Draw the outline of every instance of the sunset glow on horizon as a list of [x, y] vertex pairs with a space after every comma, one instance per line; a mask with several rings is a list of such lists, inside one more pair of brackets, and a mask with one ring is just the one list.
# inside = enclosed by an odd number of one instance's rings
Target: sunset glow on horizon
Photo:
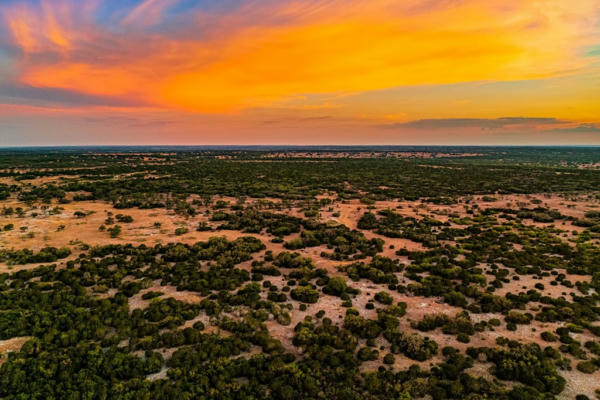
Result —
[[390, 0], [239, 0], [211, 1], [157, 0], [44, 0], [0, 2], [0, 121], [0, 145], [130, 144], [600, 144], [600, 1], [578, 0], [575, 4], [561, 0], [411, 0], [402, 2]]

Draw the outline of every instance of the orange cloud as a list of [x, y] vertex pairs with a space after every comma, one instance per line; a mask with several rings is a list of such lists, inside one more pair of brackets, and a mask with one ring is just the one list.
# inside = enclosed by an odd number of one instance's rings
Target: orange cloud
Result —
[[[304, 93], [359, 92], [408, 85], [437, 84], [489, 80], [500, 81], [534, 79], [559, 75], [582, 68], [589, 61], [573, 56], [575, 46], [572, 40], [584, 29], [561, 15], [539, 15], [531, 9], [514, 5], [515, 10], [506, 19], [498, 18], [495, 2], [488, 2], [485, 6], [478, 2], [464, 2], [459, 6], [437, 10], [432, 13], [406, 16], [390, 14], [390, 1], [375, 2], [361, 8], [357, 2], [346, 2], [342, 19], [338, 10], [319, 9], [310, 14], [312, 19], [308, 20], [302, 16], [299, 23], [270, 27], [250, 27], [228, 38], [220, 46], [219, 58], [206, 64], [200, 63], [166, 81], [163, 93], [157, 96], [169, 105], [197, 111], [215, 110], [263, 105]], [[586, 15], [584, 9], [591, 11], [594, 2], [583, 1], [581, 17]], [[548, 24], [531, 27], [540, 18], [546, 19]], [[282, 13], [290, 14], [290, 5]]]
[[70, 48], [70, 42], [65, 33], [57, 22], [53, 16], [48, 16], [46, 23], [47, 27], [47, 38], [54, 44], [62, 48]]
[[7, 16], [8, 26], [17, 45], [27, 53], [33, 51], [38, 48], [38, 43], [31, 29], [33, 23], [29, 18], [28, 14], [20, 10], [16, 10]]
[[298, 95], [321, 93], [357, 93], [401, 86], [442, 84], [479, 81], [509, 81], [545, 78], [571, 74], [589, 66], [590, 60], [579, 55], [579, 49], [595, 41], [597, 0], [579, 0], [576, 8], [560, 0], [537, 0], [525, 2], [519, 0], [461, 1], [409, 1], [373, 0], [367, 3], [358, 0], [332, 1], [250, 2], [235, 13], [209, 18], [216, 27], [201, 25], [208, 20], [205, 14], [197, 15], [197, 25], [176, 28], [173, 33], [143, 33], [144, 26], [161, 21], [173, 0], [145, 0], [122, 19], [120, 25], [127, 27], [128, 36], [97, 26], [78, 26], [70, 11], [57, 13], [57, 8], [77, 4], [58, 1], [45, 3], [40, 12], [28, 9], [7, 12], [7, 18], [14, 41], [25, 53], [52, 53], [55, 57], [38, 60], [24, 58], [20, 67], [20, 82], [36, 87], [65, 89], [92, 95], [122, 96], [141, 99], [158, 107], [206, 113], [226, 113], [243, 109], [298, 103]]
[[143, 92], [148, 84], [147, 80], [130, 69], [122, 66], [109, 67], [82, 63], [73, 63], [66, 62], [56, 64], [41, 66], [27, 70], [22, 76], [22, 80], [33, 87], [44, 87], [70, 89], [96, 95], [107, 96], [130, 95]]
[[[12, 9], [7, 10], [4, 14], [7, 24], [16, 44], [27, 54], [37, 52], [51, 52], [57, 50], [65, 50], [71, 48], [71, 41], [68, 33], [61, 24], [65, 22], [65, 13], [69, 13], [70, 11], [66, 3], [42, 1], [41, 6], [42, 13], [37, 12], [33, 9], [22, 4]], [[61, 13], [60, 20], [57, 14], [60, 10]]]

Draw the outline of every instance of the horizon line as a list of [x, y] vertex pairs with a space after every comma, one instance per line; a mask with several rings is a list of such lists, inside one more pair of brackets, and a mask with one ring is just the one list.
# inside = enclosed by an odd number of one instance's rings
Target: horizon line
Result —
[[104, 148], [125, 147], [148, 148], [154, 147], [183, 148], [290, 148], [373, 148], [405, 148], [428, 147], [471, 147], [490, 148], [513, 147], [561, 148], [588, 148], [600, 147], [600, 144], [493, 144], [87, 144], [67, 145], [63, 144], [51, 145], [12, 145], [0, 146], [0, 150], [23, 149], [46, 149], [69, 148]]

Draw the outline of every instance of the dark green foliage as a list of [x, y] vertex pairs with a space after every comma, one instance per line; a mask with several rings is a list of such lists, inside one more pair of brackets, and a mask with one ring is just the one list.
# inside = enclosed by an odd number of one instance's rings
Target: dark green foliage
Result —
[[188, 228], [184, 227], [178, 227], [180, 228], [176, 228], [174, 233], [178, 236], [185, 234], [189, 232]]
[[283, 268], [306, 268], [310, 269], [314, 268], [314, 264], [312, 260], [308, 257], [304, 257], [297, 253], [283, 252], [278, 254], [273, 263], [276, 267]]
[[39, 263], [47, 262], [50, 263], [67, 257], [71, 254], [71, 250], [68, 248], [45, 247], [36, 252], [27, 249], [21, 250], [0, 250], [0, 261], [5, 262], [10, 265], [18, 264]]
[[291, 290], [291, 295], [292, 299], [306, 303], [317, 303], [319, 296], [319, 292], [309, 286], [301, 286]]
[[525, 313], [520, 313], [516, 311], [509, 311], [505, 319], [508, 323], [521, 324], [529, 324], [533, 317], [531, 314]]
[[598, 368], [593, 362], [589, 361], [582, 361], [578, 363], [577, 362], [576, 369], [580, 371], [587, 374], [591, 374], [595, 372]]
[[323, 293], [334, 296], [340, 297], [347, 294], [353, 294], [358, 292], [358, 291], [348, 286], [345, 280], [341, 277], [332, 277], [334, 278], [328, 279], [327, 283], [323, 288]]
[[343, 225], [332, 226], [325, 224], [312, 221], [303, 221], [303, 225], [304, 229], [301, 233], [300, 238], [294, 239], [286, 243], [285, 247], [292, 250], [323, 245], [327, 245], [327, 247], [334, 250], [333, 253], [322, 253], [323, 256], [337, 260], [344, 260], [351, 257], [355, 259], [373, 256], [378, 252], [382, 251], [383, 241], [376, 238], [368, 239], [359, 231], [350, 229]]
[[[568, 368], [572, 357], [580, 371], [593, 372], [598, 366], [599, 344], [590, 340], [582, 347], [573, 333], [600, 335], [598, 299], [600, 288], [600, 252], [596, 243], [600, 214], [594, 209], [578, 221], [536, 201], [534, 207], [479, 208], [463, 195], [496, 193], [482, 198], [484, 202], [496, 201], [502, 194], [597, 190], [600, 180], [597, 171], [576, 168], [578, 164], [598, 162], [598, 150], [549, 148], [477, 149], [450, 149], [483, 154], [477, 157], [416, 159], [370, 158], [299, 159], [292, 152], [288, 158], [264, 160], [261, 151], [182, 150], [152, 153], [151, 162], [133, 152], [113, 153], [72, 150], [2, 151], [0, 175], [18, 181], [39, 177], [66, 176], [52, 184], [0, 185], [0, 200], [13, 197], [31, 203], [106, 200], [119, 209], [165, 207], [186, 218], [198, 214], [215, 222], [195, 222], [198, 230], [233, 229], [264, 235], [293, 251], [323, 245], [323, 256], [335, 261], [341, 276], [332, 277], [304, 254], [288, 252], [251, 258], [266, 247], [257, 239], [248, 236], [232, 242], [220, 237], [194, 244], [174, 243], [151, 246], [113, 245], [81, 250], [83, 254], [60, 265], [0, 274], [0, 340], [21, 336], [32, 337], [20, 350], [4, 356], [0, 371], [0, 397], [10, 399], [369, 399], [548, 399], [561, 391], [565, 383], [556, 368]], [[398, 370], [404, 357], [423, 362], [439, 354], [436, 342], [405, 328], [406, 303], [390, 305], [395, 296], [421, 296], [467, 310], [454, 315], [427, 315], [412, 325], [423, 332], [439, 330], [466, 344], [475, 332], [503, 328], [499, 319], [471, 319], [472, 313], [504, 314], [507, 328], [536, 321], [561, 323], [556, 333], [542, 332], [544, 340], [560, 340], [558, 350], [502, 340], [493, 348], [470, 348], [467, 353], [445, 346], [441, 364]], [[325, 191], [337, 194], [339, 202], [359, 198], [365, 210], [380, 210], [377, 201], [397, 199], [420, 200], [423, 204], [464, 204], [468, 218], [449, 214], [447, 222], [398, 210], [366, 211], [359, 219], [357, 228], [421, 243], [426, 251], [410, 251], [396, 244], [397, 256], [383, 257], [384, 242], [326, 219], [340, 217], [330, 199], [317, 196]], [[329, 310], [310, 317], [295, 326], [292, 351], [268, 333], [279, 324], [291, 324], [289, 297], [304, 303], [292, 305], [313, 315], [321, 298], [348, 309], [344, 319]], [[38, 252], [2, 250], [0, 258], [7, 263], [53, 262], [70, 254], [60, 249], [43, 249]], [[491, 361], [495, 377], [520, 383], [509, 388], [468, 373], [478, 359]], [[524, 275], [539, 280], [534, 290], [513, 290], [502, 296], [498, 289]], [[541, 278], [553, 276], [552, 285], [578, 289], [577, 295], [546, 296]], [[3, 208], [1, 215], [12, 218], [37, 217], [38, 212], [56, 212], [46, 209]], [[105, 222], [113, 239], [119, 237], [121, 227], [113, 224], [133, 222], [130, 216], [118, 214]], [[569, 220], [585, 229], [567, 244], [560, 226]], [[352, 286], [368, 288], [368, 311], [350, 308], [364, 300]], [[187, 303], [162, 294], [180, 290], [195, 300]], [[212, 200], [213, 196], [235, 196], [239, 202]], [[293, 206], [303, 218], [285, 214]], [[143, 308], [129, 309], [141, 296]], [[254, 197], [248, 208], [245, 196]], [[3, 230], [15, 229], [9, 222]]]
[[378, 233], [382, 235], [394, 238], [403, 238], [410, 239], [417, 242], [420, 242], [429, 247], [435, 247], [437, 244], [436, 236], [431, 233], [431, 228], [444, 225], [440, 222], [429, 218], [424, 218], [420, 220], [410, 217], [406, 217], [391, 210], [385, 210], [378, 212], [382, 217], [378, 219], [373, 213], [365, 213], [359, 220], [358, 227], [362, 229], [373, 229]]
[[115, 238], [119, 236], [122, 230], [120, 225], [115, 225], [110, 228], [108, 228], [108, 232], [109, 232], [111, 238]]
[[393, 299], [389, 293], [381, 291], [382, 292], [377, 292], [374, 297], [376, 301], [383, 304], [388, 305], [392, 304], [393, 300]]
[[377, 255], [372, 258], [371, 264], [367, 265], [362, 262], [358, 262], [339, 268], [343, 271], [346, 272], [351, 279], [357, 281], [361, 279], [367, 279], [378, 284], [382, 283], [395, 284], [399, 282], [394, 272], [400, 272], [403, 268], [399, 264], [397, 260], [395, 261], [387, 257]]
[[115, 215], [115, 217], [118, 222], [125, 223], [129, 223], [133, 222], [133, 218], [130, 216], [128, 215], [119, 214]]
[[[597, 149], [579, 149], [477, 148], [477, 152], [484, 156], [452, 159], [405, 159], [383, 158], [351, 159], [338, 158], [304, 162], [294, 159], [286, 159], [264, 162], [260, 158], [262, 152], [221, 152], [229, 157], [233, 156], [233, 160], [218, 160], [219, 151], [177, 150], [171, 155], [153, 154], [154, 161], [145, 161], [143, 157], [130, 154], [90, 154], [85, 151], [60, 151], [41, 155], [7, 150], [2, 152], [2, 163], [6, 168], [27, 167], [28, 172], [2, 172], [0, 176], [13, 176], [17, 180], [56, 175], [81, 176], [77, 181], [72, 180], [60, 186], [47, 184], [17, 194], [23, 200], [64, 198], [66, 191], [86, 191], [91, 193], [90, 199], [102, 199], [114, 202], [117, 207], [164, 207], [166, 203], [159, 193], [265, 197], [310, 198], [323, 187], [347, 197], [363, 198], [366, 192], [374, 199], [441, 197], [478, 193], [524, 193], [578, 190], [596, 190], [600, 185], [600, 179], [595, 171], [561, 166], [561, 162], [575, 165], [580, 162], [597, 162]], [[116, 174], [126, 175], [115, 186], [112, 176]], [[456, 147], [448, 151], [471, 152], [475, 150]], [[9, 188], [2, 186], [0, 191], [4, 197]], [[431, 168], [436, 165], [451, 166], [456, 168]], [[558, 179], [556, 172], [569, 171]], [[148, 179], [147, 172], [158, 176]], [[96, 166], [92, 170], [83, 166]]]
[[479, 353], [484, 353], [489, 361], [495, 364], [492, 372], [500, 379], [518, 381], [524, 384], [531, 386], [540, 392], [546, 392], [554, 394], [560, 393], [565, 386], [566, 382], [558, 373], [554, 364], [556, 360], [554, 355], [549, 356], [536, 344], [528, 344], [524, 345], [517, 342], [510, 341], [503, 339], [499, 339], [499, 344], [503, 347], [470, 349], [469, 353], [473, 358]]
[[424, 361], [434, 356], [437, 352], [438, 346], [436, 342], [431, 340], [427, 337], [423, 337], [417, 334], [407, 334], [403, 332], [396, 332], [392, 330], [385, 330], [384, 337], [391, 343], [391, 351], [394, 353], [401, 353], [412, 359], [419, 361]]
[[148, 291], [142, 295], [142, 299], [146, 300], [161, 296], [162, 295], [165, 293], [158, 291]]
[[443, 332], [446, 334], [462, 334], [464, 339], [464, 335], [473, 335], [475, 332], [475, 328], [471, 321], [471, 319], [468, 312], [461, 312], [453, 318], [445, 314], [429, 314], [424, 316], [422, 320], [412, 325], [420, 331], [430, 331], [441, 327]]
[[280, 237], [299, 232], [300, 231], [301, 221], [299, 218], [288, 216], [284, 214], [278, 214], [270, 212], [264, 212], [250, 208], [231, 214], [220, 213], [217, 218], [213, 214], [213, 220], [224, 221], [224, 224], [219, 225], [218, 229], [239, 230], [249, 233], [261, 233], [264, 229], [272, 235]]
[[395, 360], [395, 358], [393, 354], [389, 353], [385, 355], [383, 360], [385, 364], [392, 365], [390, 364], [394, 364]]

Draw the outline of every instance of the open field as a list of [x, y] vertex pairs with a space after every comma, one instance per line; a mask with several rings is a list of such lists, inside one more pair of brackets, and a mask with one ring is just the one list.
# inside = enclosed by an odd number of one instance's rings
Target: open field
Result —
[[[594, 399], [600, 386], [600, 307], [600, 197], [598, 172], [550, 161], [541, 166], [523, 166], [531, 155], [502, 154], [502, 161], [484, 152], [460, 151], [410, 154], [407, 159], [371, 159], [368, 153], [259, 153], [84, 153], [77, 166], [69, 156], [57, 152], [53, 160], [11, 154], [13, 166], [4, 165], [0, 179], [0, 376], [4, 381], [0, 396], [41, 391], [49, 381], [68, 376], [78, 388], [77, 370], [96, 376], [93, 390], [169, 396], [175, 393], [203, 393], [199, 386], [205, 377], [232, 397], [321, 398], [321, 391], [337, 398], [573, 398], [580, 393]], [[70, 366], [37, 376], [35, 371], [56, 364], [58, 359]], [[293, 157], [273, 169], [261, 161]], [[28, 389], [17, 384], [23, 373], [32, 384]], [[505, 162], [508, 157], [520, 157], [518, 165]], [[488, 158], [487, 164], [473, 165], [481, 157]], [[505, 177], [506, 168], [521, 176]], [[553, 160], [543, 152], [535, 158]], [[587, 152], [581, 165], [589, 165]]]

